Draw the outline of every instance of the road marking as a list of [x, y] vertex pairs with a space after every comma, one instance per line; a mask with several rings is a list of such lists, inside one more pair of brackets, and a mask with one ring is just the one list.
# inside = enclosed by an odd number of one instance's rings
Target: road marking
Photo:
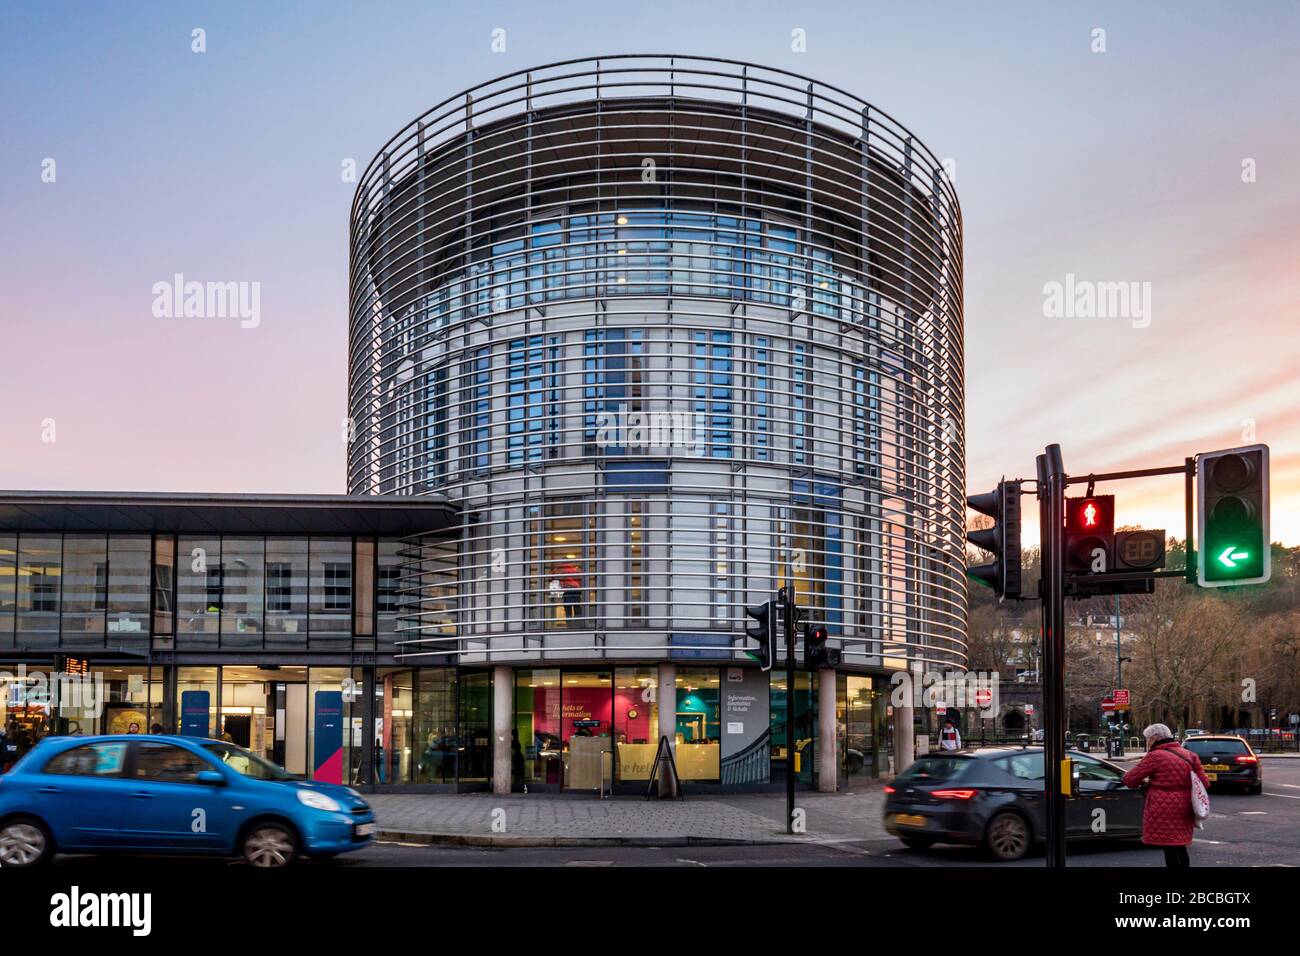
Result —
[[1293, 789], [1300, 789], [1300, 785], [1285, 783], [1281, 783], [1280, 786]]
[[1239, 815], [1267, 815], [1268, 811], [1238, 811]]
[[1204, 839], [1198, 839], [1194, 838], [1194, 842], [1206, 844], [1211, 845], [1223, 845], [1225, 841], [1208, 840]]
[[570, 860], [561, 865], [568, 867], [606, 867], [615, 865], [613, 860]]
[[1300, 800], [1300, 795], [1283, 794], [1264, 791], [1263, 794], [1269, 796]]
[[676, 858], [677, 863], [691, 866], [706, 867], [706, 864], [699, 861], [680, 858]]

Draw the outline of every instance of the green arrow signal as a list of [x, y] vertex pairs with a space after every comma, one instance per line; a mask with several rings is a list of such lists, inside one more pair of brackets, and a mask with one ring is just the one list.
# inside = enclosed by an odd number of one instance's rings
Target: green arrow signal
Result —
[[1230, 569], [1235, 569], [1238, 565], [1234, 562], [1245, 560], [1249, 557], [1249, 552], [1237, 551], [1235, 546], [1229, 546], [1218, 556], [1218, 560], [1226, 567]]

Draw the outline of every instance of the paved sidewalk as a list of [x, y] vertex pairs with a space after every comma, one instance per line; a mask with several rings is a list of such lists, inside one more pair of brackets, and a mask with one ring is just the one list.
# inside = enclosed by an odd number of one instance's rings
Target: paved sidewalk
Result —
[[607, 797], [544, 794], [499, 796], [485, 793], [457, 794], [370, 794], [365, 797], [374, 807], [382, 839], [404, 842], [518, 846], [623, 845], [651, 845], [662, 846], [717, 843], [849, 842], [884, 837], [881, 817], [884, 795], [878, 786], [868, 790], [836, 794], [796, 793], [796, 807], [806, 810], [806, 833], [791, 836], [784, 833], [785, 793], [722, 796], [690, 796], [685, 800], [646, 800], [640, 797]]

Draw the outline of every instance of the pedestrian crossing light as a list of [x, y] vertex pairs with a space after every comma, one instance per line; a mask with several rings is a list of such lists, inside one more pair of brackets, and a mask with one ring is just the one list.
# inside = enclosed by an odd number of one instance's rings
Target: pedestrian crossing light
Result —
[[1266, 582], [1271, 574], [1269, 505], [1268, 446], [1259, 444], [1202, 454], [1197, 457], [1197, 583], [1204, 587], [1219, 587]]

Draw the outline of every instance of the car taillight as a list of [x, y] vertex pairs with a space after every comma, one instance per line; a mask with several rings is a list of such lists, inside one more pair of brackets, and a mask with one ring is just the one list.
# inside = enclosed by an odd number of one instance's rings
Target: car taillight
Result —
[[1243, 764], [1253, 764], [1258, 763], [1258, 757], [1251, 755], [1244, 755], [1236, 757], [1236, 763]]
[[972, 789], [943, 789], [934, 791], [933, 790], [931, 795], [937, 798], [944, 799], [969, 800], [979, 791]]
[[896, 792], [895, 788], [891, 786], [885, 786], [883, 789], [885, 794], [891, 794]]

